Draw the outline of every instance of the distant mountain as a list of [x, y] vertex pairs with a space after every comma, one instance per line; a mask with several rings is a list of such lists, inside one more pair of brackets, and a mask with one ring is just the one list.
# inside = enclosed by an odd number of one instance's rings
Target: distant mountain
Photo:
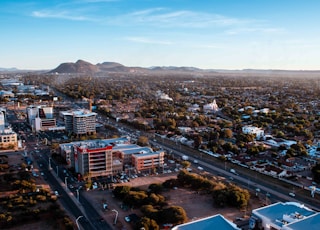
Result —
[[45, 73], [49, 70], [24, 70], [13, 67], [14, 68], [0, 68], [0, 73], [14, 74], [23, 73]]
[[60, 64], [58, 67], [50, 71], [49, 73], [70, 73], [75, 74], [88, 73], [93, 74], [109, 72], [156, 72], [161, 71], [161, 72], [165, 71], [184, 72], [194, 72], [205, 71], [199, 68], [191, 67], [176, 67], [172, 66], [166, 67], [161, 67], [157, 66], [149, 68], [137, 67], [128, 67], [116, 62], [107, 62], [99, 63], [95, 65], [88, 62], [79, 59], [76, 63], [69, 62]]
[[160, 70], [171, 71], [203, 71], [203, 70], [198, 68], [192, 67], [179, 67], [171, 66], [165, 67], [167, 66], [163, 67], [156, 66], [154, 67], [149, 68], [152, 70], [162, 71]]
[[107, 62], [99, 63], [95, 65], [88, 62], [79, 59], [76, 63], [69, 62], [60, 64], [58, 67], [50, 71], [49, 73], [72, 74], [90, 74], [117, 73], [163, 73], [167, 72], [180, 73], [211, 73], [234, 74], [246, 74], [250, 75], [255, 74], [263, 75], [274, 74], [298, 74], [305, 73], [320, 74], [320, 71], [303, 71], [285, 70], [251, 69], [235, 70], [213, 69], [203, 69], [192, 67], [186, 67], [164, 66], [156, 66], [148, 68], [138, 67], [128, 67], [116, 62]]
[[61, 64], [56, 68], [50, 71], [49, 73], [92, 73], [96, 73], [98, 69], [98, 67], [97, 66], [90, 63], [82, 60], [79, 60], [75, 63], [70, 62], [68, 63], [63, 63]]
[[0, 72], [13, 72], [20, 71], [16, 68], [15, 67], [11, 68], [0, 68]]
[[114, 62], [104, 62], [100, 64], [97, 64], [97, 66], [99, 70], [99, 72], [125, 72], [129, 71], [130, 68], [127, 67], [121, 64]]

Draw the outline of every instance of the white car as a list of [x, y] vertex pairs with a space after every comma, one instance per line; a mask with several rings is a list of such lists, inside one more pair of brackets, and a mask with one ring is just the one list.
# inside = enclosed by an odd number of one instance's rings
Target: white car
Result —
[[289, 196], [294, 197], [295, 197], [295, 193], [291, 192], [290, 191]]
[[59, 196], [59, 192], [58, 191], [54, 191], [55, 195], [58, 196]]

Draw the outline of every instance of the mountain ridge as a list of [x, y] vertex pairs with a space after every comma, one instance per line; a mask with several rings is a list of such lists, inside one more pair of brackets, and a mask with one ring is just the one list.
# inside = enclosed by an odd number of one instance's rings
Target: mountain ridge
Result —
[[16, 68], [0, 68], [0, 72], [36, 72], [43, 71], [47, 73], [53, 74], [98, 74], [111, 72], [115, 73], [126, 72], [163, 72], [165, 71], [170, 72], [209, 73], [262, 73], [266, 74], [267, 73], [271, 74], [276, 73], [319, 73], [320, 75], [320, 70], [293, 70], [271, 69], [236, 69], [232, 70], [224, 69], [203, 69], [195, 67], [183, 66], [163, 66], [141, 67], [129, 67], [124, 65], [120, 63], [107, 61], [105, 62], [94, 64], [81, 59], [80, 59], [75, 62], [65, 62], [58, 65], [55, 69], [49, 70], [20, 70]]

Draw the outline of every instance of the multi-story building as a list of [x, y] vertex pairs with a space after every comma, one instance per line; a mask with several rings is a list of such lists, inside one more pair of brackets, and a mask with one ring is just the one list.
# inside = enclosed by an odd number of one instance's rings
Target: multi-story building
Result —
[[163, 167], [164, 165], [164, 151], [156, 151], [158, 152], [153, 152], [141, 154], [133, 154], [132, 157], [132, 164], [134, 168], [138, 171], [145, 171], [157, 168]]
[[53, 107], [44, 105], [39, 105], [41, 106], [31, 106], [27, 107], [27, 120], [28, 122], [31, 126], [33, 131], [42, 131], [47, 130], [51, 128], [56, 127], [56, 120], [53, 116]]
[[130, 144], [130, 139], [126, 137], [122, 137], [120, 138], [97, 140], [92, 140], [75, 142], [60, 144], [60, 153], [66, 160], [69, 166], [75, 168], [76, 172], [83, 174], [81, 175], [90, 174], [92, 176], [101, 176], [116, 175], [116, 174], [124, 171], [130, 174], [133, 170], [137, 171], [150, 170], [150, 169], [163, 166], [164, 160], [164, 151], [153, 152], [152, 148], [137, 146], [139, 145]]
[[83, 175], [90, 174], [91, 177], [113, 175], [113, 171], [112, 164], [113, 166], [112, 149], [112, 145], [108, 145], [101, 141], [93, 141], [91, 142], [83, 143], [80, 145], [74, 145], [74, 151], [75, 171]]
[[298, 230], [303, 229], [314, 230], [319, 229], [320, 218], [320, 214], [315, 211], [308, 208], [301, 204], [294, 202], [287, 202], [285, 203], [280, 202], [273, 204], [253, 210], [250, 218], [249, 225], [249, 229], [266, 230]]
[[136, 154], [152, 153], [154, 151], [149, 147], [142, 147], [135, 144], [118, 144], [113, 147], [113, 152], [116, 152], [120, 159], [122, 159], [124, 165], [132, 165], [132, 156]]
[[82, 109], [82, 110], [61, 111], [60, 114], [64, 121], [66, 131], [77, 135], [88, 134], [92, 134], [96, 133], [96, 113], [89, 111], [91, 110], [86, 110]]
[[17, 135], [12, 129], [7, 128], [0, 132], [0, 149], [15, 149], [15, 151], [18, 147], [18, 144]]
[[6, 126], [6, 109], [4, 108], [0, 108], [0, 149], [16, 149], [18, 148], [18, 144], [17, 135], [10, 127]]
[[5, 130], [6, 116], [6, 110], [4, 108], [0, 108], [0, 131], [4, 131]]

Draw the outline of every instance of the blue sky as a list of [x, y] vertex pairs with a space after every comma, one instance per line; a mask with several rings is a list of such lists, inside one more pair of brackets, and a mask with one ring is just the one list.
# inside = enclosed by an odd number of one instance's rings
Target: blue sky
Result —
[[0, 0], [0, 66], [5, 68], [16, 67], [20, 69], [52, 69], [64, 62], [75, 62], [79, 59], [95, 64], [107, 61], [118, 62], [127, 66], [139, 66], [143, 67], [160, 66], [190, 66], [208, 69], [277, 69], [300, 70], [320, 70], [320, 28], [318, 24], [320, 20], [320, 1], [314, 0], [156, 0], [32, 0]]

